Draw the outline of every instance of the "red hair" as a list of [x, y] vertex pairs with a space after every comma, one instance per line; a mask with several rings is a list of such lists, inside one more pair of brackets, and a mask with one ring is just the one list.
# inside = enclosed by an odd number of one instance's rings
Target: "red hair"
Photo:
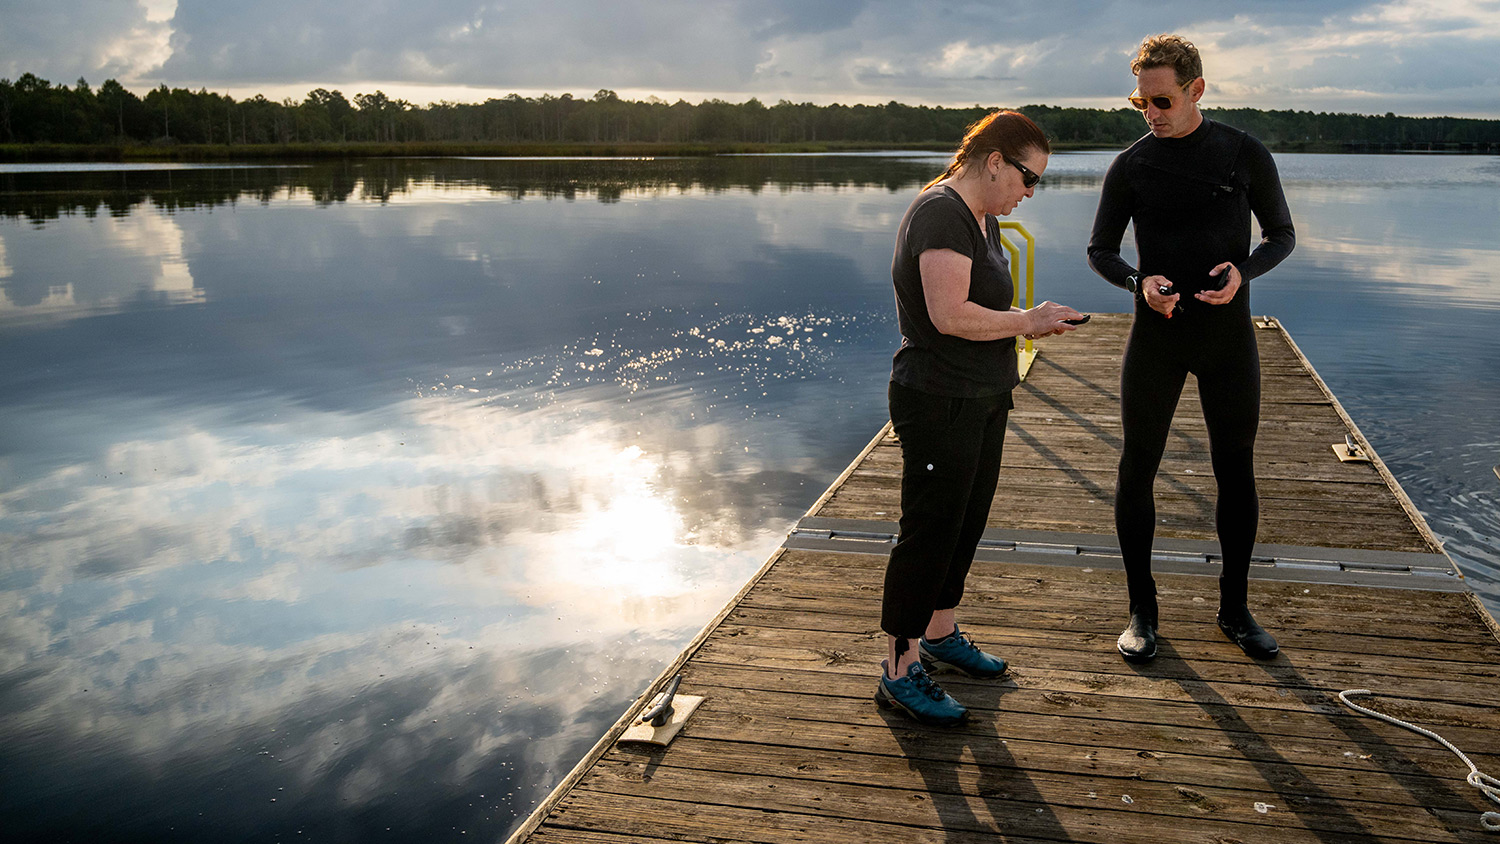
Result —
[[1020, 161], [1031, 149], [1050, 155], [1050, 144], [1042, 130], [1030, 119], [1021, 113], [1010, 110], [998, 110], [987, 115], [969, 126], [947, 169], [924, 188], [930, 188], [938, 182], [962, 171], [972, 163], [995, 151], [1010, 159]]

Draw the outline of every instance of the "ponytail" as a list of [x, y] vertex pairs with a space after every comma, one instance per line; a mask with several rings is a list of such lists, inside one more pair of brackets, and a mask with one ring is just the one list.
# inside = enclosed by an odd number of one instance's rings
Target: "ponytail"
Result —
[[1050, 144], [1041, 129], [1025, 115], [1012, 110], [996, 110], [967, 127], [963, 138], [944, 172], [926, 185], [923, 190], [933, 187], [939, 182], [965, 170], [977, 156], [986, 156], [991, 152], [997, 151], [1007, 158], [1018, 160], [1034, 149], [1050, 155]]

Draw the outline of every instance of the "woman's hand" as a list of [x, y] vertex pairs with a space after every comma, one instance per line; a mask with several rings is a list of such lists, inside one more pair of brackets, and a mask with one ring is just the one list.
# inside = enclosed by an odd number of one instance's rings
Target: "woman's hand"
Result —
[[1082, 314], [1072, 308], [1049, 301], [1045, 302], [1025, 311], [1031, 330], [1025, 333], [1026, 339], [1036, 339], [1075, 330], [1078, 326], [1069, 324], [1062, 320], [1082, 318]]

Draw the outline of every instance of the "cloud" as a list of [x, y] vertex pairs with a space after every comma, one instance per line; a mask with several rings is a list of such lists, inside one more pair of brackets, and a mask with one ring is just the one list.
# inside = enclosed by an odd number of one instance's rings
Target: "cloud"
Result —
[[843, 3], [748, 0], [655, 2], [438, 0], [420, 5], [388, 0], [277, 0], [248, 4], [182, 0], [168, 21], [138, 5], [104, 4], [107, 15], [78, 14], [82, 0], [16, 4], [0, 46], [5, 71], [41, 70], [67, 80], [79, 74], [123, 75], [133, 80], [297, 96], [316, 86], [368, 91], [378, 87], [419, 102], [443, 97], [474, 100], [511, 91], [589, 94], [605, 86], [632, 95], [882, 102], [1115, 105], [1130, 81], [1125, 62], [1141, 35], [1178, 30], [1200, 43], [1220, 104], [1369, 111], [1399, 104], [1406, 112], [1496, 114], [1500, 88], [1490, 57], [1500, 44], [1500, 8], [1482, 0], [1338, 0], [1334, 2], [1122, 2], [986, 3], [878, 0]]
[[145, 0], [141, 2], [100, 2], [96, 0], [64, 0], [60, 2], [32, 2], [28, 0], [0, 0], [0, 77], [13, 79], [28, 71], [58, 83], [70, 84], [81, 76], [96, 84], [110, 77], [134, 79], [159, 67], [169, 57], [173, 0]]
[[681, 86], [691, 74], [701, 85], [739, 87], [760, 59], [753, 42], [744, 38], [729, 4], [664, 3], [620, 4], [489, 3], [464, 0], [420, 4], [342, 0], [309, 4], [291, 0], [253, 4], [183, 3], [174, 21], [173, 54], [161, 70], [164, 75], [221, 82], [293, 82], [322, 78], [332, 83], [377, 80], [512, 87], [594, 88], [625, 85]]
[[1500, 5], [1482, 2], [1433, 3], [1429, 0], [1397, 0], [1329, 15], [1313, 28], [1286, 21], [1236, 19], [1207, 27], [1198, 42], [1204, 47], [1212, 96], [1217, 104], [1258, 103], [1265, 107], [1417, 114], [1500, 115], [1500, 75], [1491, 58], [1500, 44]]

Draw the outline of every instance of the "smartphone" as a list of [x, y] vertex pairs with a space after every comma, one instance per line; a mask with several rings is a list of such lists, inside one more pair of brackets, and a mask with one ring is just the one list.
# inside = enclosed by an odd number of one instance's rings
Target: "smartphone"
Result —
[[1078, 319], [1065, 319], [1061, 321], [1071, 325], [1081, 325], [1088, 322], [1091, 318], [1092, 314], [1086, 314]]

